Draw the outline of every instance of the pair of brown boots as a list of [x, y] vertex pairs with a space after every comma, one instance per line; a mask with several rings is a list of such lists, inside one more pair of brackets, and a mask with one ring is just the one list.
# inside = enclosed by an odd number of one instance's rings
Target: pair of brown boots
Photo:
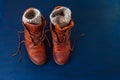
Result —
[[[42, 15], [41, 15], [40, 11], [34, 8], [29, 8], [24, 12], [22, 20], [24, 27], [24, 31], [25, 43], [28, 54], [32, 62], [37, 65], [42, 65], [46, 62], [47, 58], [46, 55], [46, 51], [47, 51], [45, 46], [44, 41], [46, 37], [45, 31], [46, 21]], [[52, 38], [53, 48], [53, 57], [55, 61], [58, 65], [62, 65], [66, 63], [68, 60], [70, 55], [71, 49], [70, 41], [69, 37], [70, 35], [69, 33], [71, 29], [74, 25], [74, 23], [71, 18], [71, 12], [69, 8], [61, 6], [57, 6], [52, 12], [50, 16], [50, 21], [51, 19], [50, 26], [50, 30]]]

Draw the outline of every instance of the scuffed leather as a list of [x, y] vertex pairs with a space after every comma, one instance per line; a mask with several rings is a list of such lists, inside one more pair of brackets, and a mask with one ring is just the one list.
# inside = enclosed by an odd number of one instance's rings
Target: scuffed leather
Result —
[[53, 56], [55, 61], [58, 65], [62, 65], [66, 63], [68, 60], [70, 55], [71, 49], [70, 41], [69, 36], [69, 32], [74, 25], [74, 22], [71, 20], [69, 24], [66, 26], [62, 28], [60, 28], [56, 23], [55, 27], [51, 22], [50, 27], [50, 29], [52, 37], [53, 49]]
[[42, 17], [42, 24], [40, 25], [41, 24], [36, 24], [24, 23], [26, 24], [23, 23], [25, 28], [24, 29], [24, 33], [25, 37], [24, 35], [25, 39], [25, 43], [28, 54], [32, 62], [37, 65], [41, 65], [45, 63], [46, 61], [46, 49], [44, 44], [45, 34], [44, 30], [46, 23], [45, 19]]

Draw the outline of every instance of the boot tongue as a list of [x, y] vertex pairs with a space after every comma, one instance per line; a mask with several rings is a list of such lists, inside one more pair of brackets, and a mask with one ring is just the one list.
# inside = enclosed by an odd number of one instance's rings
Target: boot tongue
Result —
[[41, 27], [42, 24], [43, 26], [43, 22], [44, 22], [42, 17], [40, 11], [34, 8], [30, 8], [26, 10], [23, 15], [23, 20], [22, 18], [23, 23], [28, 30], [32, 33], [38, 33], [40, 31]]
[[36, 24], [24, 23], [26, 29], [30, 31], [31, 34], [35, 34], [36, 32], [36, 34], [40, 31], [41, 27], [41, 25], [40, 24]]
[[60, 32], [64, 32], [69, 31], [74, 25], [74, 23], [71, 19], [69, 23], [67, 26], [61, 27], [58, 25], [57, 24], [54, 26], [56, 31]]

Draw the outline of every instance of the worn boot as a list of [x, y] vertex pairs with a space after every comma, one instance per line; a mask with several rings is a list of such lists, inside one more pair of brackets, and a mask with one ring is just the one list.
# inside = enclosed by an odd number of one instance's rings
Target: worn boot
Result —
[[32, 62], [37, 65], [41, 65], [45, 63], [46, 61], [46, 49], [44, 44], [45, 36], [45, 31], [44, 31], [46, 24], [46, 22], [44, 18], [41, 14], [40, 11], [34, 8], [30, 8], [26, 10], [23, 15], [22, 20], [24, 27], [24, 31], [25, 43], [28, 54]]
[[58, 65], [62, 65], [66, 63], [68, 60], [70, 55], [71, 49], [70, 40], [69, 35], [70, 37], [69, 33], [71, 29], [74, 25], [74, 23], [72, 19], [71, 18], [71, 12], [69, 8], [60, 6], [57, 6], [52, 12], [50, 15], [50, 19], [51, 21], [50, 25], [50, 29], [52, 37], [53, 49], [53, 56], [55, 61]]

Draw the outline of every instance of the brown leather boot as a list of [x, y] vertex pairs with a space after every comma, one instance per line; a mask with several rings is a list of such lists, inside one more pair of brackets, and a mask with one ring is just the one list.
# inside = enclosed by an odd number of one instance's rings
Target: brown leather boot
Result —
[[46, 24], [46, 22], [44, 18], [41, 14], [40, 11], [34, 8], [30, 8], [28, 9], [24, 12], [22, 20], [24, 27], [24, 31], [25, 43], [28, 54], [32, 62], [37, 65], [41, 65], [45, 63], [46, 61], [46, 51], [44, 43], [45, 35], [45, 31], [44, 31]]
[[70, 55], [71, 49], [70, 41], [69, 37], [69, 35], [70, 37], [69, 32], [74, 25], [74, 23], [71, 19], [71, 12], [68, 8], [60, 6], [57, 6], [52, 12], [50, 16], [51, 21], [50, 28], [51, 33], [52, 37], [53, 49], [53, 56], [55, 61], [58, 65], [62, 65], [66, 63], [68, 60]]

